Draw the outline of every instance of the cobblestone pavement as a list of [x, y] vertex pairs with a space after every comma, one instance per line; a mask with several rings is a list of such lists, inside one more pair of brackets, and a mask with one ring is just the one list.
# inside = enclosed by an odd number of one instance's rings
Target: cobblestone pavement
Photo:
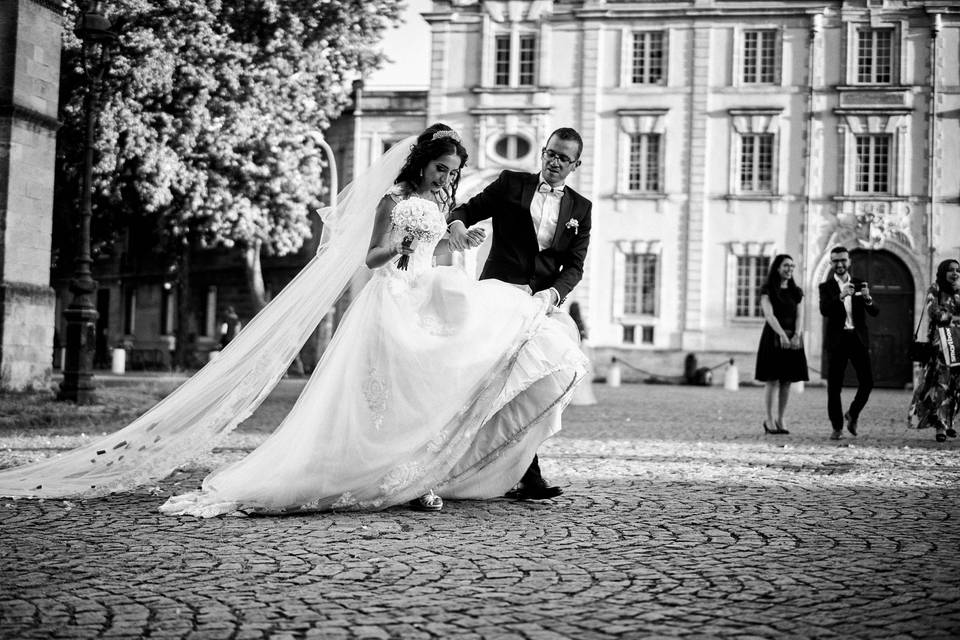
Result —
[[[861, 419], [861, 436], [837, 442], [827, 440], [824, 389], [810, 387], [790, 400], [787, 436], [763, 436], [761, 426], [762, 391], [628, 385], [617, 389], [595, 386], [600, 404], [568, 409], [564, 432], [541, 449], [545, 476], [565, 486], [566, 494], [551, 502], [449, 502], [440, 515], [397, 508], [377, 513], [201, 520], [164, 517], [155, 511], [166, 495], [197, 483], [208, 466], [240, 455], [264, 437], [256, 430], [235, 434], [226, 448], [154, 487], [96, 500], [0, 501], [0, 632], [4, 638], [84, 637], [219, 638], [629, 638], [948, 638], [960, 635], [960, 441], [937, 444], [930, 433], [905, 428], [906, 392], [876, 391]], [[78, 436], [0, 439], [0, 465], [78, 443]], [[277, 393], [293, 398], [301, 383], [284, 383]]]

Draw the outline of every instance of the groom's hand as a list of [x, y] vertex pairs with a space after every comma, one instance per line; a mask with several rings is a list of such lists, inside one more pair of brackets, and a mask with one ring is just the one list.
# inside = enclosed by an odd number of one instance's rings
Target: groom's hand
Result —
[[479, 227], [473, 227], [467, 231], [468, 240], [469, 240], [471, 248], [478, 247], [485, 239], [486, 234], [484, 229]]
[[547, 301], [548, 305], [548, 309], [557, 305], [559, 302], [558, 294], [555, 289], [551, 288], [550, 289], [542, 290], [533, 294], [533, 297]]
[[462, 251], [479, 246], [485, 240], [485, 232], [482, 228], [476, 227], [467, 230], [462, 221], [457, 220], [451, 223], [448, 227], [449, 234], [448, 239], [450, 249], [454, 251]]

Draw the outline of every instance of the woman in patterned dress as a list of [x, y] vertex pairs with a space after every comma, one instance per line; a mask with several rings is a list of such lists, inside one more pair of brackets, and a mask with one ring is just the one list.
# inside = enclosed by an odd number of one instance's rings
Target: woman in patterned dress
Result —
[[924, 365], [920, 383], [914, 392], [910, 407], [910, 414], [918, 418], [917, 428], [931, 427], [935, 429], [935, 440], [943, 443], [948, 437], [955, 438], [957, 433], [953, 423], [960, 401], [960, 367], [947, 367], [941, 348], [938, 327], [960, 326], [960, 261], [949, 259], [941, 262], [938, 266], [934, 283], [928, 288], [925, 305], [928, 322], [928, 339], [930, 346], [930, 357]]

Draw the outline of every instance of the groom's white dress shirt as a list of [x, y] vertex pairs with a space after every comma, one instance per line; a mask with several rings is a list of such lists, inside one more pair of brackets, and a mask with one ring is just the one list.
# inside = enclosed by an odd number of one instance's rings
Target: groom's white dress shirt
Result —
[[551, 246], [555, 232], [559, 215], [560, 202], [563, 194], [564, 185], [562, 184], [557, 187], [550, 187], [541, 175], [538, 185], [530, 204], [530, 211], [537, 237], [539, 249], [542, 251]]
[[[530, 212], [536, 234], [539, 250], [543, 251], [551, 246], [556, 229], [559, 215], [560, 204], [564, 189], [563, 183], [556, 187], [551, 187], [543, 178], [541, 173], [539, 177], [538, 187], [533, 196], [530, 206]], [[560, 295], [556, 288], [550, 286], [549, 290], [555, 295], [554, 305], [559, 304], [560, 300]]]

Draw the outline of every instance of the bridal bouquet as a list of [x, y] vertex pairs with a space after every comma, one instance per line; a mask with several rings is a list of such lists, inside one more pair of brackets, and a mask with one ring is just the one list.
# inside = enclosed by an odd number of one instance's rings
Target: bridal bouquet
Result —
[[[409, 247], [414, 239], [421, 241], [427, 240], [437, 233], [438, 222], [435, 204], [421, 198], [412, 197], [401, 201], [392, 209], [391, 218], [393, 227], [401, 231], [404, 236], [403, 243], [404, 247]], [[401, 255], [396, 264], [398, 269], [406, 270], [409, 263], [409, 255]]]

